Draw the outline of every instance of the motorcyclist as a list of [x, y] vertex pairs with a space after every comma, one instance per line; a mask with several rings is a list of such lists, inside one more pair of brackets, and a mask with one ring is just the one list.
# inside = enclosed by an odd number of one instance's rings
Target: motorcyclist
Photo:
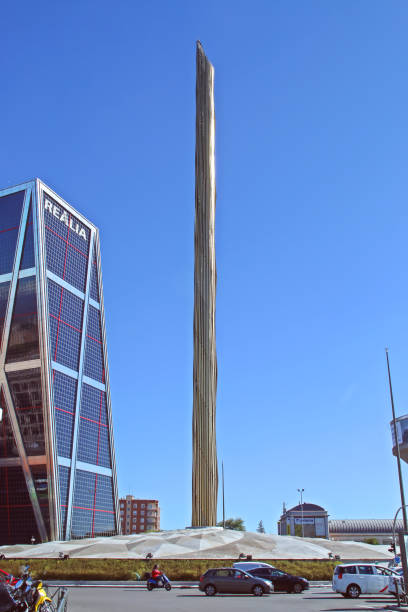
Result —
[[159, 569], [159, 566], [156, 564], [155, 564], [152, 570], [151, 575], [152, 579], [156, 582], [161, 575], [162, 577], [162, 573]]

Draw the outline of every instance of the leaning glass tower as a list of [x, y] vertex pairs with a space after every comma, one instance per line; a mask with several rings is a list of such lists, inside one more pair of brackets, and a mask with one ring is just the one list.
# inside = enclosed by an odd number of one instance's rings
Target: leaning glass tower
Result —
[[118, 534], [118, 503], [102, 288], [99, 235], [96, 227], [38, 179], [0, 191], [0, 401], [2, 416], [0, 423], [0, 544], [28, 543], [33, 536], [37, 541], [80, 538]]

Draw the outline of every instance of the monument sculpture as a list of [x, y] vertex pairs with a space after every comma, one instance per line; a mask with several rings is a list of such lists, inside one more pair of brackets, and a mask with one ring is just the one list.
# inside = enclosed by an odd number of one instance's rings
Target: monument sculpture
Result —
[[217, 369], [215, 325], [216, 273], [215, 244], [215, 210], [216, 198], [215, 175], [215, 124], [214, 101], [214, 68], [208, 60], [199, 41], [196, 50], [196, 141], [195, 164], [195, 235], [194, 302], [194, 354], [193, 377], [193, 459], [192, 482], [192, 527], [216, 526], [217, 509], [218, 475], [216, 445], [216, 407]]

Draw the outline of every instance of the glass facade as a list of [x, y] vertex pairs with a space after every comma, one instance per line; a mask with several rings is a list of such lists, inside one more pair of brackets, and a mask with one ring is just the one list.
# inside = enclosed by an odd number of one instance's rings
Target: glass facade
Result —
[[97, 229], [37, 179], [29, 183], [0, 192], [0, 400], [4, 415], [0, 427], [0, 543], [25, 543], [34, 537], [38, 540], [79, 538], [118, 534], [117, 490], [104, 328], [103, 302], [100, 290], [99, 238]]

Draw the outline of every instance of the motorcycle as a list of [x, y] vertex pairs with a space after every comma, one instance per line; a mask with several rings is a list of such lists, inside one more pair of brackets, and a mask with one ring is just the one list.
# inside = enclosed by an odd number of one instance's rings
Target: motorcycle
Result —
[[163, 573], [157, 577], [157, 579], [152, 578], [150, 574], [148, 574], [147, 579], [147, 591], [151, 591], [156, 588], [165, 588], [166, 591], [170, 591], [172, 587], [170, 582], [166, 575]]
[[12, 593], [12, 589], [10, 585], [5, 582], [0, 582], [0, 612], [11, 612], [19, 609], [18, 607], [19, 605], [17, 600], [13, 597]]
[[48, 596], [41, 580], [32, 580], [29, 571], [29, 567], [26, 566], [21, 577], [8, 583], [2, 583], [2, 588], [0, 592], [0, 601], [4, 601], [0, 608], [0, 612], [55, 612], [55, 607], [51, 600]]

